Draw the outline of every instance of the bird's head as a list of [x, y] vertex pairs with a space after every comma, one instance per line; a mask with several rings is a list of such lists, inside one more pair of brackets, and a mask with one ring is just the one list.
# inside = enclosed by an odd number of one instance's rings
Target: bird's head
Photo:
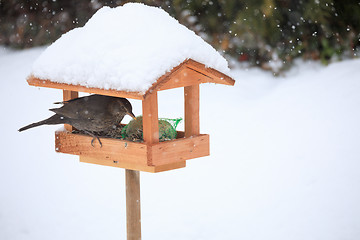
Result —
[[125, 98], [118, 98], [116, 102], [117, 103], [114, 110], [118, 112], [119, 114], [124, 116], [127, 115], [131, 116], [133, 119], [137, 119], [136, 118], [132, 111], [132, 106], [130, 102]]

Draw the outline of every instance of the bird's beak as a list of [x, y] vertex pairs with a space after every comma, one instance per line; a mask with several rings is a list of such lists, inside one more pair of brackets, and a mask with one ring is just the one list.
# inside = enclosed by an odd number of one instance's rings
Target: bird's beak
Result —
[[133, 118], [135, 121], [136, 119], [135, 115], [131, 112], [127, 112], [127, 114]]

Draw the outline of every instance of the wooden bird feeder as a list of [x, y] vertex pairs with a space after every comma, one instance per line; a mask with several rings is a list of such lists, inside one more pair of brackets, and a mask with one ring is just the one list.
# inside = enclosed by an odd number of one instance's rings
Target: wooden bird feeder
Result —
[[[126, 203], [127, 225], [127, 240], [141, 239], [140, 202], [140, 184], [139, 171], [158, 172], [185, 167], [187, 160], [209, 155], [209, 134], [200, 134], [199, 117], [199, 83], [213, 83], [229, 85], [234, 85], [235, 81], [228, 76], [214, 69], [205, 67], [202, 63], [190, 59], [185, 61], [162, 76], [144, 93], [110, 90], [58, 83], [48, 80], [39, 79], [31, 76], [27, 79], [29, 85], [43, 87], [63, 89], [63, 100], [66, 101], [78, 97], [78, 92], [94, 93], [98, 94], [142, 100], [143, 130], [143, 136], [144, 142], [135, 142], [117, 139], [101, 138], [102, 148], [96, 140], [94, 148], [90, 143], [93, 137], [80, 134], [73, 134], [71, 125], [65, 125], [65, 130], [55, 132], [55, 148], [57, 152], [79, 155], [81, 162], [124, 168], [126, 169]], [[176, 139], [163, 142], [159, 142], [158, 114], [158, 101], [157, 92], [184, 86], [185, 132], [178, 132]]]
[[[96, 18], [88, 22], [82, 32], [75, 29], [48, 48], [47, 53], [39, 57], [40, 61], [35, 63], [37, 69], [54, 70], [55, 75], [48, 75], [34, 71], [34, 76], [28, 76], [27, 82], [32, 86], [54, 88], [63, 90], [63, 100], [67, 101], [78, 97], [78, 92], [92, 93], [111, 96], [142, 100], [143, 132], [143, 142], [134, 142], [120, 139], [106, 138], [101, 138], [102, 146], [96, 141], [91, 145], [92, 136], [75, 133], [70, 125], [65, 125], [65, 130], [55, 131], [55, 148], [56, 152], [78, 155], [81, 162], [90, 163], [121, 168], [125, 168], [126, 194], [127, 240], [141, 240], [140, 200], [140, 171], [153, 172], [160, 172], [185, 167], [187, 160], [209, 155], [209, 134], [200, 134], [199, 115], [199, 84], [204, 83], [212, 83], [230, 85], [234, 85], [235, 81], [228, 76], [218, 71], [192, 59], [186, 60], [160, 77], [145, 92], [120, 91], [112, 89], [108, 90], [77, 85], [59, 83], [54, 79], [40, 79], [35, 76], [66, 76], [71, 70], [89, 71], [89, 76], [95, 72], [98, 76], [111, 75], [113, 80], [117, 76], [131, 75], [133, 71], [138, 71], [150, 78], [152, 70], [165, 71], [167, 64], [161, 65], [168, 60], [166, 55], [153, 56], [157, 51], [170, 53], [169, 57], [175, 61], [181, 61], [183, 55], [193, 51], [192, 56], [197, 59], [210, 59], [203, 62], [227, 70], [226, 61], [214, 49], [189, 30], [180, 25], [178, 21], [174, 21], [167, 13], [160, 9], [136, 3], [128, 3], [113, 10], [107, 7], [98, 10]], [[185, 127], [184, 132], [178, 132], [176, 139], [159, 142], [158, 96], [158, 91], [170, 89], [184, 87], [184, 117]], [[99, 75], [97, 71], [98, 56], [104, 56], [105, 60], [116, 64], [104, 67]], [[117, 64], [126, 63], [120, 59], [130, 59], [131, 70], [116, 69]], [[153, 65], [149, 65], [150, 70], [137, 65], [137, 59], [141, 58], [145, 62], [154, 60]], [[143, 38], [145, 31], [152, 41], [137, 41], [131, 45], [133, 39]], [[115, 46], [126, 44], [126, 51]], [[139, 77], [134, 82], [145, 80], [153, 80]], [[123, 82], [127, 78], [119, 78], [120, 88]], [[136, 48], [137, 54], [127, 50]], [[82, 47], [84, 41], [88, 42], [87, 47]], [[125, 22], [132, 22], [131, 26], [123, 23]], [[152, 52], [146, 52], [155, 45]], [[101, 25], [106, 24], [104, 32]], [[182, 47], [184, 51], [176, 51]], [[116, 74], [110, 75], [114, 69]], [[116, 70], [125, 71], [120, 73]], [[51, 61], [54, 59], [62, 61]], [[96, 45], [93, 50], [92, 45]]]
[[[81, 162], [124, 168], [134, 170], [150, 172], [158, 172], [185, 167], [187, 160], [209, 155], [209, 134], [200, 134], [199, 115], [199, 83], [213, 83], [229, 85], [234, 85], [235, 81], [228, 76], [214, 69], [205, 67], [202, 63], [189, 59], [185, 61], [162, 76], [144, 93], [110, 90], [58, 83], [47, 80], [40, 79], [30, 76], [27, 80], [28, 84], [33, 86], [63, 89], [63, 100], [65, 101], [78, 97], [78, 92], [94, 93], [98, 94], [142, 100], [143, 130], [143, 134], [144, 142], [135, 142], [117, 139], [101, 138], [103, 144], [102, 148], [96, 141], [95, 148], [90, 144], [92, 137], [85, 135], [72, 133], [72, 126], [65, 126], [65, 131], [57, 131], [55, 134], [55, 148], [57, 152], [79, 155]], [[158, 116], [158, 107], [157, 92], [184, 86], [185, 132], [178, 132], [177, 139], [163, 142], [159, 142]]]

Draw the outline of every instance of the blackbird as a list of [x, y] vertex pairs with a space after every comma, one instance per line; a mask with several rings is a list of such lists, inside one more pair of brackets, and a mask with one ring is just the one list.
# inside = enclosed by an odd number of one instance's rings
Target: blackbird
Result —
[[94, 95], [87, 96], [78, 98], [67, 101], [54, 103], [57, 104], [63, 104], [63, 106], [59, 108], [48, 109], [56, 114], [47, 119], [34, 123], [28, 125], [19, 129], [19, 132], [35, 127], [43, 125], [68, 124], [81, 131], [93, 137], [91, 144], [92, 145], [95, 138], [99, 140], [100, 146], [102, 146], [99, 136], [103, 136], [117, 128], [124, 117], [127, 114], [136, 119], [135, 115], [132, 112], [132, 105], [126, 98], [114, 97], [94, 94]]

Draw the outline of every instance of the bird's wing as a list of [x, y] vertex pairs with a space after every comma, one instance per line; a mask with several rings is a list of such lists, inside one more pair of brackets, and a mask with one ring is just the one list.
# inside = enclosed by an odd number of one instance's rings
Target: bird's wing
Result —
[[98, 95], [91, 95], [91, 96], [74, 99], [64, 102], [63, 106], [59, 108], [49, 109], [52, 111], [62, 116], [67, 117], [73, 119], [88, 119], [86, 120], [101, 119], [104, 115], [108, 114], [106, 107], [108, 103], [108, 98]]

